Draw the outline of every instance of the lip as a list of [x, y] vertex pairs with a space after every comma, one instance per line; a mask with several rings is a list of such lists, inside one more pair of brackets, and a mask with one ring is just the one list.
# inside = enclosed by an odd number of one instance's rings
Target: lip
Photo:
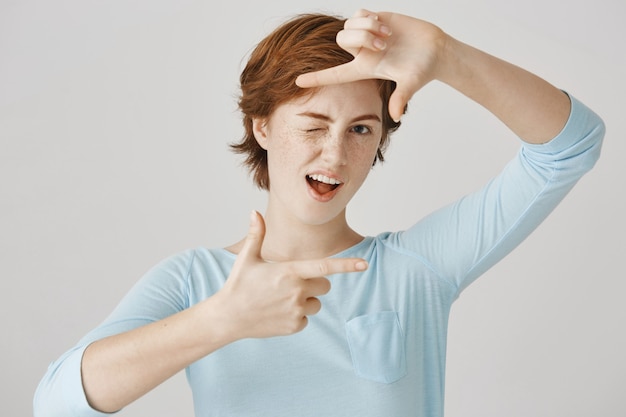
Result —
[[[344, 186], [345, 182], [342, 178], [335, 174], [331, 172], [323, 170], [317, 170], [309, 172], [305, 175], [305, 181], [309, 195], [315, 200], [322, 203], [328, 202], [333, 199]], [[321, 194], [315, 189], [311, 186], [306, 178], [311, 175], [322, 175], [339, 181], [341, 183], [334, 189], [326, 193]]]

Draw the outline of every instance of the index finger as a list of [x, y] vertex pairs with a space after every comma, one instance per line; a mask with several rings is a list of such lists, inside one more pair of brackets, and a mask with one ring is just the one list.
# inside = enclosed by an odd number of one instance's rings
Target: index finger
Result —
[[353, 61], [326, 69], [299, 75], [296, 80], [297, 85], [302, 88], [309, 88], [327, 85], [344, 83], [366, 79], [369, 77], [359, 72], [353, 64]]
[[352, 17], [366, 17], [371, 18], [375, 20], [378, 20], [378, 16], [376, 13], [366, 9], [361, 8], [356, 11]]
[[364, 271], [368, 268], [368, 264], [364, 259], [358, 258], [323, 258], [325, 259], [298, 261], [294, 261], [290, 262], [290, 266], [302, 279], [316, 278], [339, 273], [344, 273]]

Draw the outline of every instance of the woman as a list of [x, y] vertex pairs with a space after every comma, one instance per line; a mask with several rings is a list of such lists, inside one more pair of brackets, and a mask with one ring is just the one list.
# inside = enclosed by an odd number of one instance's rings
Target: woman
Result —
[[[447, 321], [451, 305], [463, 289], [520, 243], [551, 211], [598, 158], [604, 127], [602, 121], [581, 103], [536, 76], [455, 40], [432, 24], [403, 15], [362, 10], [346, 21], [324, 15], [303, 15], [286, 22], [258, 45], [241, 77], [241, 106], [247, 135], [233, 148], [244, 155], [257, 184], [269, 192], [266, 214], [252, 213], [247, 237], [226, 249], [194, 249], [170, 258], [148, 272], [106, 320], [51, 366], [35, 394], [36, 416], [90, 416], [119, 410], [184, 368], [193, 392], [196, 415], [254, 416], [385, 415], [443, 416], [444, 380]], [[524, 141], [520, 152], [499, 175], [480, 190], [422, 219], [408, 230], [363, 237], [346, 222], [345, 208], [377, 160], [382, 158], [389, 134], [395, 130], [411, 96], [433, 79], [444, 82], [491, 111]]]

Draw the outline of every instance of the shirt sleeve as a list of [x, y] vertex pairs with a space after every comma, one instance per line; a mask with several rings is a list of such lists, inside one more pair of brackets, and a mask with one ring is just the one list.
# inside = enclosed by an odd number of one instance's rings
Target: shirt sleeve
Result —
[[515, 158], [509, 162], [502, 172], [490, 181], [481, 189], [431, 214], [406, 231], [396, 234], [394, 238], [398, 246], [415, 254], [442, 278], [454, 286], [458, 294], [472, 282], [505, 256], [524, 240], [550, 213], [564, 198], [580, 178], [594, 166], [599, 156], [605, 129], [603, 121], [592, 111], [570, 95], [571, 105], [570, 116], [561, 132], [548, 143], [537, 145], [524, 143]]
[[35, 417], [98, 417], [110, 415], [96, 410], [89, 405], [82, 385], [81, 364], [84, 351], [93, 342], [112, 335], [119, 334], [164, 318], [183, 310], [188, 307], [188, 284], [190, 269], [194, 259], [194, 251], [190, 250], [172, 257], [161, 262], [146, 273], [125, 296], [111, 314], [103, 323], [83, 337], [75, 346], [50, 365], [35, 393], [33, 406]]

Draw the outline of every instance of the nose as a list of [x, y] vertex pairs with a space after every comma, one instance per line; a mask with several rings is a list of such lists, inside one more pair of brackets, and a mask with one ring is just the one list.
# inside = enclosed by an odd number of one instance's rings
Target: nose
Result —
[[347, 149], [347, 139], [343, 134], [335, 133], [329, 133], [323, 142], [322, 155], [322, 159], [329, 164], [338, 166], [347, 164], [347, 158], [348, 154]]

